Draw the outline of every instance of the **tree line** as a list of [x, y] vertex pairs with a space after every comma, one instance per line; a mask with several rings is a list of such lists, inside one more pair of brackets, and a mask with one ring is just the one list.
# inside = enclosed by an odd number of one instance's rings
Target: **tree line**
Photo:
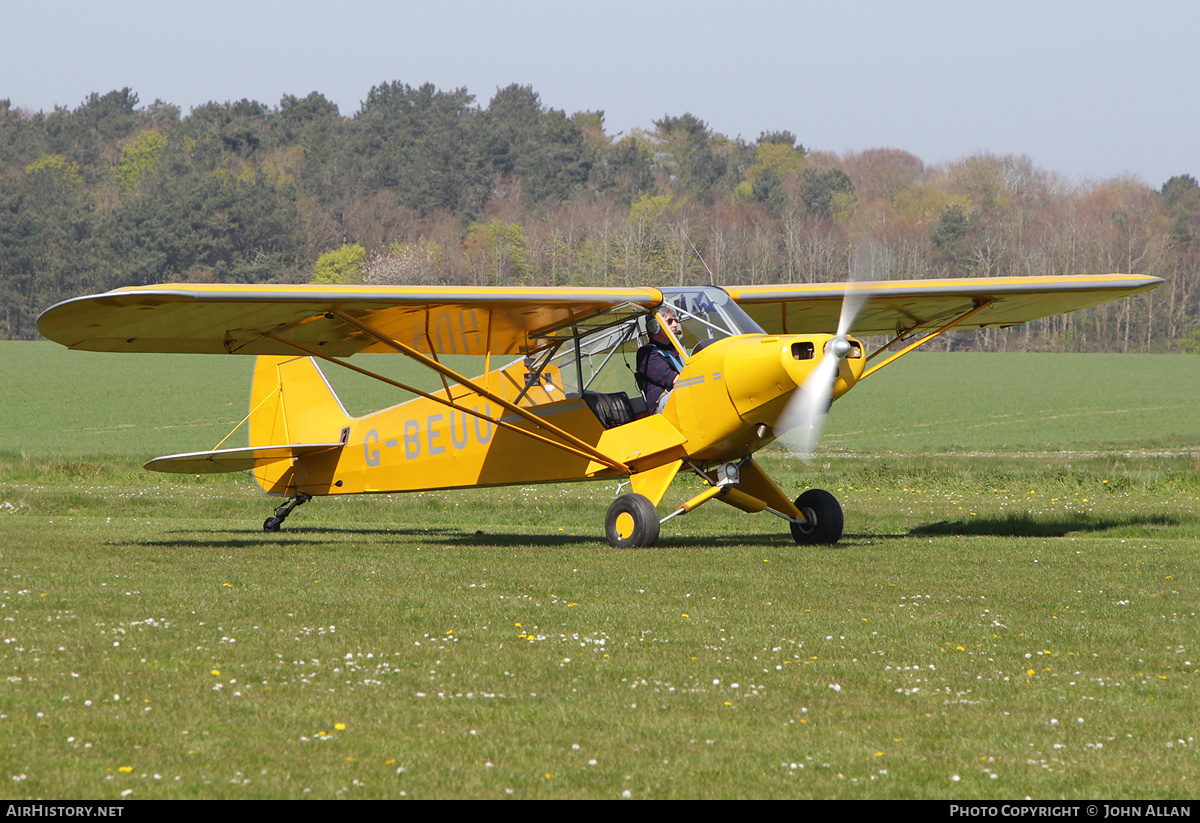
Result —
[[322, 95], [284, 96], [276, 107], [251, 100], [205, 104], [187, 113], [161, 100], [143, 106], [132, 89], [92, 94], [76, 108], [30, 113], [0, 99], [0, 339], [34, 339], [37, 313], [63, 298], [125, 286], [164, 282], [457, 284], [571, 286], [724, 284], [1125, 272], [1162, 276], [1168, 284], [1149, 295], [1012, 329], [947, 336], [944, 345], [955, 348], [1087, 351], [1200, 351], [1200, 186], [1183, 172], [1154, 189], [1134, 178], [1071, 183], [1021, 157], [980, 154], [942, 165], [928, 165], [909, 152], [888, 147], [838, 155], [806, 149], [791, 130], [763, 133], [754, 141], [718, 134], [694, 114], [667, 115], [627, 134], [607, 135], [602, 111], [567, 113], [546, 107], [532, 88], [515, 84], [498, 91], [484, 107], [469, 92], [393, 82], [372, 87], [357, 113], [347, 116]]

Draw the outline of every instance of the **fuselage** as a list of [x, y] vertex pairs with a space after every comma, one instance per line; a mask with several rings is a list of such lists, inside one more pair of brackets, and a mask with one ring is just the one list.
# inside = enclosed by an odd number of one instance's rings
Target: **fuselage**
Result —
[[[421, 397], [356, 419], [347, 415], [330, 391], [324, 403], [313, 397], [321, 388], [306, 384], [303, 403], [289, 402], [289, 383], [312, 384], [314, 380], [300, 360], [277, 364], [275, 373], [255, 377], [252, 407], [277, 389], [281, 395], [280, 411], [271, 421], [251, 419], [251, 446], [286, 437], [292, 442], [344, 442], [343, 449], [254, 470], [260, 485], [270, 493], [319, 495], [410, 491], [595, 479], [639, 473], [683, 458], [701, 464], [734, 460], [749, 456], [775, 439], [775, 426], [787, 403], [820, 361], [828, 335], [749, 335], [722, 338], [689, 357], [662, 414], [641, 414], [625, 424], [605, 428], [582, 396], [563, 396], [563, 375], [547, 367], [536, 381], [529, 381], [526, 362], [517, 361], [474, 380], [488, 391], [529, 411], [539, 420], [570, 433], [629, 470], [614, 468], [579, 450], [529, 438], [528, 431], [557, 442], [559, 438], [463, 386], [453, 385], [429, 398]], [[848, 391], [863, 372], [861, 353], [842, 360], [832, 396]], [[288, 422], [285, 409], [304, 407], [304, 423]]]

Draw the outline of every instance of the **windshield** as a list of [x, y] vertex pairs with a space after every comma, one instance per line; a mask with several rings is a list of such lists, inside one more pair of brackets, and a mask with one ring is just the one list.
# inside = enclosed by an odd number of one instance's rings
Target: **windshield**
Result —
[[744, 334], [762, 334], [766, 333], [722, 289], [711, 287], [663, 288], [664, 307], [669, 306], [675, 309], [681, 321], [682, 347], [689, 355], [716, 339]]

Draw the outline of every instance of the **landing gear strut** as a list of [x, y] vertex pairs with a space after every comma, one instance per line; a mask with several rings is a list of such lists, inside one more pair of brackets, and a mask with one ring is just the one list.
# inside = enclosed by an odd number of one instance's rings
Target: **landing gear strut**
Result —
[[301, 493], [276, 509], [274, 515], [266, 519], [263, 524], [263, 530], [266, 532], [278, 532], [283, 522], [287, 517], [296, 507], [305, 503], [312, 499], [311, 495]]

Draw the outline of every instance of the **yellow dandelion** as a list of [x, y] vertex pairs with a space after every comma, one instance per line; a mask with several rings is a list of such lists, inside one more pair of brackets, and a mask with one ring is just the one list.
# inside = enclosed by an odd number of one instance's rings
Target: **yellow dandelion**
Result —
[[346, 730], [346, 725], [340, 722], [335, 724], [334, 728], [338, 731], [342, 731]]
[[122, 766], [117, 770], [122, 773], [130, 773], [134, 770], [132, 766]]

